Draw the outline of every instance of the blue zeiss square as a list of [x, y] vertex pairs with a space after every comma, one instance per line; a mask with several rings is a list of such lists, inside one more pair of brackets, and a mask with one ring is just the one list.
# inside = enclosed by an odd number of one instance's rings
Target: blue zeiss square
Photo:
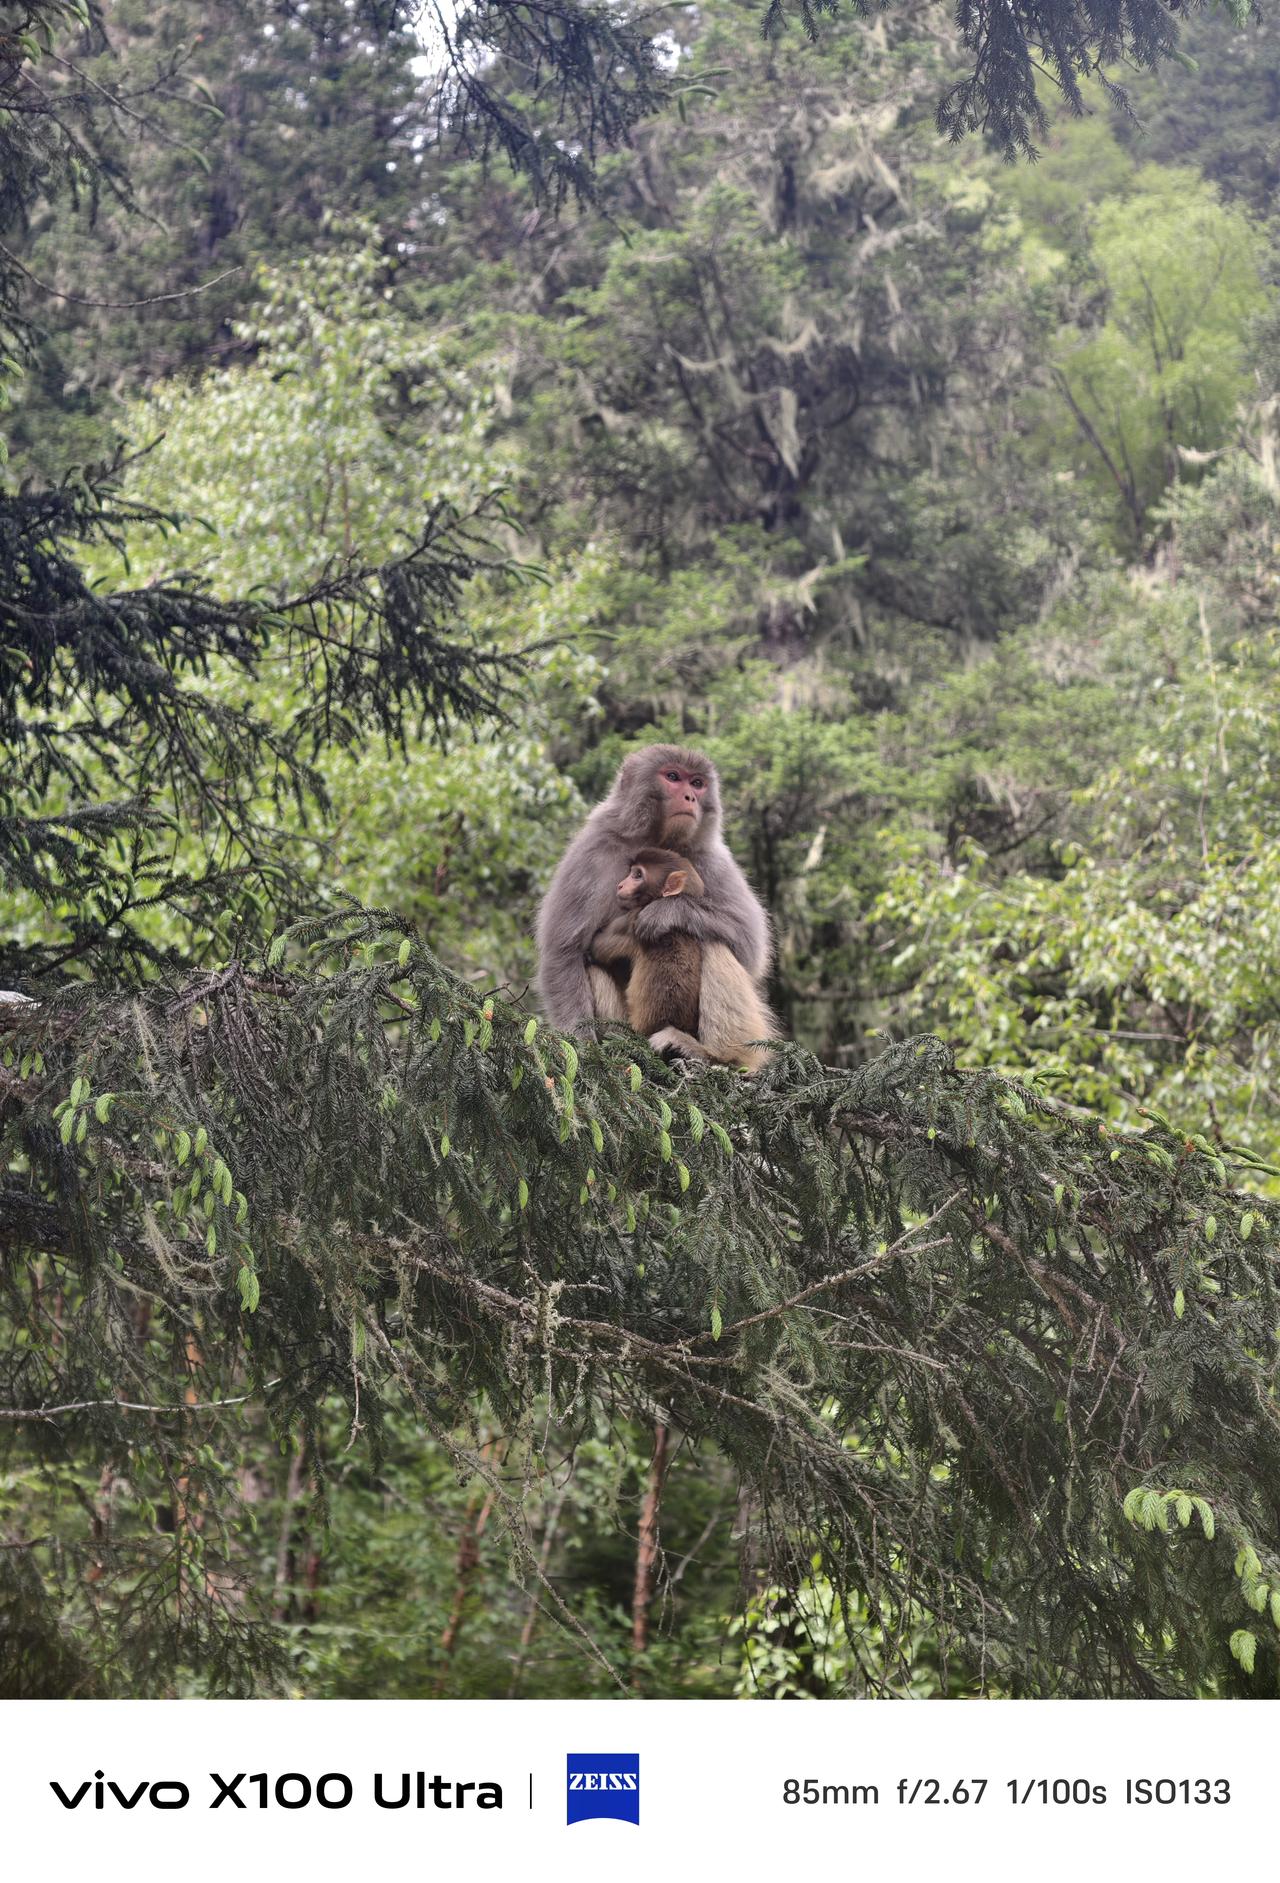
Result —
[[589, 1818], [604, 1817], [639, 1825], [639, 1754], [568, 1754], [567, 1759], [567, 1822], [571, 1824]]

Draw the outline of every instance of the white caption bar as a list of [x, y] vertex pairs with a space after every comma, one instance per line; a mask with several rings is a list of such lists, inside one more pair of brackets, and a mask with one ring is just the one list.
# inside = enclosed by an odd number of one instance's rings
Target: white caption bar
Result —
[[484, 1879], [533, 1863], [537, 1874], [651, 1883], [658, 1862], [679, 1879], [730, 1864], [750, 1883], [837, 1861], [841, 1877], [888, 1869], [911, 1878], [925, 1865], [981, 1865], [985, 1877], [1079, 1878], [1082, 1861], [1116, 1871], [1157, 1857], [1162, 1877], [1201, 1877], [1225, 1856], [1265, 1848], [1272, 1834], [1276, 1785], [1270, 1727], [1280, 1716], [1238, 1703], [429, 1702], [11, 1703], [1, 1708], [0, 1816], [7, 1874], [92, 1875], [97, 1883], [123, 1883], [177, 1862], [184, 1883], [346, 1877], [375, 1862], [406, 1878], [438, 1874], [441, 1864]]

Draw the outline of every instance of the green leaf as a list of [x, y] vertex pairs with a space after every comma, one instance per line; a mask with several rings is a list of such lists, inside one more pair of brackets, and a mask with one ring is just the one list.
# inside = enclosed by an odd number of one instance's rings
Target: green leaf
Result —
[[576, 1079], [579, 1066], [579, 1057], [573, 1043], [566, 1039], [561, 1043], [566, 1067], [565, 1077], [568, 1084], [572, 1085]]
[[690, 1172], [682, 1162], [677, 1161], [677, 1171], [679, 1186], [682, 1192], [687, 1191], [690, 1181]]
[[1253, 1673], [1257, 1644], [1256, 1637], [1247, 1629], [1238, 1629], [1231, 1634], [1229, 1642], [1230, 1652], [1248, 1675]]
[[524, 1042], [527, 1046], [533, 1044], [538, 1028], [538, 1021], [536, 1017], [530, 1019], [526, 1024], [523, 1035]]
[[105, 1125], [109, 1120], [115, 1094], [110, 1093], [103, 1093], [97, 1098], [94, 1105], [94, 1113], [98, 1122]]
[[1175, 1495], [1175, 1510], [1180, 1525], [1184, 1528], [1189, 1526], [1193, 1512], [1192, 1499], [1184, 1493], [1180, 1492]]
[[690, 1103], [686, 1107], [690, 1124], [691, 1135], [695, 1144], [700, 1143], [705, 1133], [706, 1123], [704, 1116], [696, 1105]]
[[402, 969], [408, 965], [412, 950], [412, 941], [406, 937], [401, 941], [397, 953], [397, 964]]
[[724, 1128], [717, 1122], [713, 1120], [708, 1120], [708, 1127], [727, 1156], [733, 1156], [733, 1144]]
[[439, 1147], [441, 1159], [445, 1159], [449, 1156], [451, 1147], [450, 1135], [446, 1132], [440, 1137]]
[[664, 1130], [660, 1133], [659, 1142], [660, 1154], [663, 1162], [670, 1161], [673, 1154], [672, 1140], [668, 1132]]
[[72, 1109], [68, 1108], [62, 1116], [59, 1128], [61, 1143], [65, 1146], [69, 1145], [76, 1120], [76, 1112]]
[[1177, 1319], [1181, 1320], [1185, 1312], [1185, 1297], [1183, 1289], [1179, 1288], [1175, 1291], [1174, 1302], [1174, 1312]]
[[266, 957], [268, 967], [274, 968], [280, 965], [285, 953], [286, 945], [286, 938], [282, 935], [278, 935], [271, 943]]
[[176, 1142], [176, 1161], [179, 1169], [185, 1164], [191, 1152], [191, 1139], [189, 1133], [184, 1130], [180, 1130], [177, 1135]]
[[598, 1120], [593, 1117], [590, 1122], [590, 1131], [593, 1145], [596, 1153], [602, 1153], [604, 1149], [604, 1135]]
[[527, 1208], [529, 1198], [529, 1188], [526, 1180], [522, 1176], [518, 1183], [518, 1206], [521, 1212]]
[[718, 1303], [713, 1303], [710, 1316], [710, 1329], [714, 1340], [719, 1342], [723, 1329], [723, 1323], [721, 1311]]
[[1241, 1217], [1239, 1229], [1239, 1234], [1242, 1241], [1248, 1240], [1254, 1225], [1255, 1217], [1253, 1212], [1245, 1212]]
[[642, 1074], [640, 1068], [637, 1064], [633, 1063], [629, 1067], [629, 1077], [630, 1089], [633, 1094], [639, 1091], [642, 1083]]
[[237, 1281], [242, 1305], [246, 1312], [252, 1313], [257, 1309], [260, 1299], [260, 1284], [256, 1273], [249, 1267], [243, 1266], [238, 1270]]
[[672, 1110], [665, 1099], [659, 1098], [658, 1108], [661, 1125], [664, 1130], [669, 1130], [673, 1120]]
[[1217, 1230], [1216, 1217], [1211, 1214], [1206, 1217], [1204, 1224], [1204, 1233], [1206, 1241], [1211, 1242], [1215, 1239]]
[[202, 1125], [197, 1129], [194, 1142], [194, 1152], [197, 1157], [203, 1156], [208, 1144], [208, 1134], [206, 1128]]

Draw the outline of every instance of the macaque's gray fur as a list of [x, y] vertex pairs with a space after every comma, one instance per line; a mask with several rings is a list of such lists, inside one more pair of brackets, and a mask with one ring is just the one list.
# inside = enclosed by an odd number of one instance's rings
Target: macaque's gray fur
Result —
[[[720, 835], [719, 783], [715, 768], [700, 753], [672, 745], [652, 745], [630, 755], [621, 766], [608, 797], [593, 810], [563, 856], [541, 906], [537, 922], [538, 988], [545, 1016], [563, 1031], [584, 1030], [603, 1020], [627, 1018], [623, 998], [604, 969], [588, 965], [591, 938], [615, 914], [617, 885], [639, 847], [667, 843], [694, 864], [705, 888], [701, 897], [681, 895], [655, 901], [635, 917], [637, 939], [652, 941], [676, 928], [704, 943], [723, 942], [759, 985], [771, 966], [772, 944], [768, 918]], [[660, 776], [668, 766], [704, 775], [707, 783], [697, 827], [671, 837]]]

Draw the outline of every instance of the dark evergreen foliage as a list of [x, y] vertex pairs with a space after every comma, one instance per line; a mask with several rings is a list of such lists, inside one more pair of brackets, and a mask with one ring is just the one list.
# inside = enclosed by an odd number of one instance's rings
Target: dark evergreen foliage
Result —
[[[1020, 0], [957, 0], [954, 15], [972, 70], [944, 94], [937, 111], [938, 127], [955, 140], [976, 129], [987, 135], [1005, 155], [1034, 154], [1034, 141], [1046, 132], [1052, 107], [1039, 86], [1046, 75], [1071, 111], [1084, 112], [1082, 81], [1098, 78], [1116, 104], [1127, 105], [1125, 91], [1110, 81], [1106, 70], [1123, 61], [1140, 68], [1152, 67], [1173, 52], [1178, 42], [1178, 19], [1198, 10], [1194, 0]], [[821, 15], [838, 16], [840, 0], [769, 0], [764, 22], [766, 36], [778, 31], [797, 13], [810, 38], [819, 36]], [[870, 14], [872, 7], [855, 3], [854, 12]], [[1248, 13], [1247, 0], [1239, 0], [1241, 17]]]
[[[443, 50], [444, 77], [437, 95], [438, 127], [466, 153], [484, 159], [496, 152], [527, 176], [536, 196], [560, 206], [568, 195], [581, 200], [594, 196], [594, 164], [601, 151], [625, 143], [634, 125], [666, 103], [674, 87], [652, 36], [654, 22], [644, 13], [582, 0], [480, 0], [455, 14], [449, 6], [430, 8]], [[510, 84], [494, 83], [494, 61]]]
[[[156, 956], [129, 916], [161, 900], [180, 908], [237, 894], [246, 918], [261, 895], [289, 896], [287, 856], [263, 811], [286, 798], [324, 800], [310, 757], [322, 743], [348, 743], [364, 730], [402, 740], [407, 725], [469, 723], [496, 712], [502, 677], [514, 661], [444, 639], [435, 623], [448, 619], [485, 546], [477, 532], [485, 516], [462, 518], [442, 503], [425, 518], [420, 540], [381, 570], [336, 564], [303, 595], [224, 602], [193, 577], [111, 594], [89, 582], [74, 555], [77, 543], [121, 543], [128, 525], [166, 522], [118, 495], [111, 468], [52, 489], [0, 498], [0, 632], [10, 656], [0, 674], [0, 742], [7, 764], [7, 796], [0, 808], [0, 865], [9, 879], [58, 909], [66, 932], [48, 947], [4, 944], [0, 957], [11, 986], [75, 958], [110, 970]], [[265, 656], [287, 661], [297, 677], [301, 706], [284, 730], [206, 684], [212, 667], [248, 675]], [[203, 833], [211, 870], [198, 881], [169, 871], [163, 843], [175, 816]], [[90, 758], [122, 789], [119, 804], [81, 804], [92, 785]], [[127, 853], [112, 866], [108, 845], [114, 835], [127, 835]], [[33, 815], [54, 792], [65, 808]]]
[[[567, 1431], [590, 1429], [596, 1408], [670, 1420], [729, 1458], [754, 1501], [770, 1568], [788, 1581], [817, 1553], [837, 1588], [862, 1592], [895, 1642], [924, 1614], [938, 1627], [941, 1651], [1002, 1692], [1167, 1695], [1230, 1676], [1256, 1609], [1280, 1583], [1280, 1440], [1258, 1409], [1272, 1390], [1279, 1207], [1230, 1192], [1244, 1160], [1165, 1129], [1115, 1133], [998, 1077], [959, 1073], [938, 1041], [909, 1042], [854, 1072], [836, 1072], [789, 1048], [754, 1086], [724, 1072], [682, 1081], [619, 1033], [590, 1050], [538, 1031], [518, 1005], [466, 989], [386, 916], [299, 926], [281, 965], [240, 963], [122, 1005], [87, 991], [61, 995], [9, 1028], [3, 1119], [10, 1182], [0, 1202], [5, 1317], [21, 1336], [4, 1358], [0, 1431], [53, 1478], [111, 1467], [167, 1522], [59, 1547], [104, 1565], [79, 1591], [147, 1691], [187, 1662], [220, 1689], [242, 1681], [251, 1541], [235, 1512], [232, 1435], [260, 1404], [280, 1437], [308, 1426], [329, 1394], [347, 1402], [353, 1442], [376, 1442], [385, 1406], [401, 1406], [494, 1492], [526, 1576], [536, 1576], [519, 1497], [471, 1440], [479, 1408], [526, 1438], [544, 1399]], [[168, 1591], [166, 1647], [157, 1638], [150, 1589]], [[1257, 1640], [1244, 1656], [1265, 1681], [1275, 1656]]]

